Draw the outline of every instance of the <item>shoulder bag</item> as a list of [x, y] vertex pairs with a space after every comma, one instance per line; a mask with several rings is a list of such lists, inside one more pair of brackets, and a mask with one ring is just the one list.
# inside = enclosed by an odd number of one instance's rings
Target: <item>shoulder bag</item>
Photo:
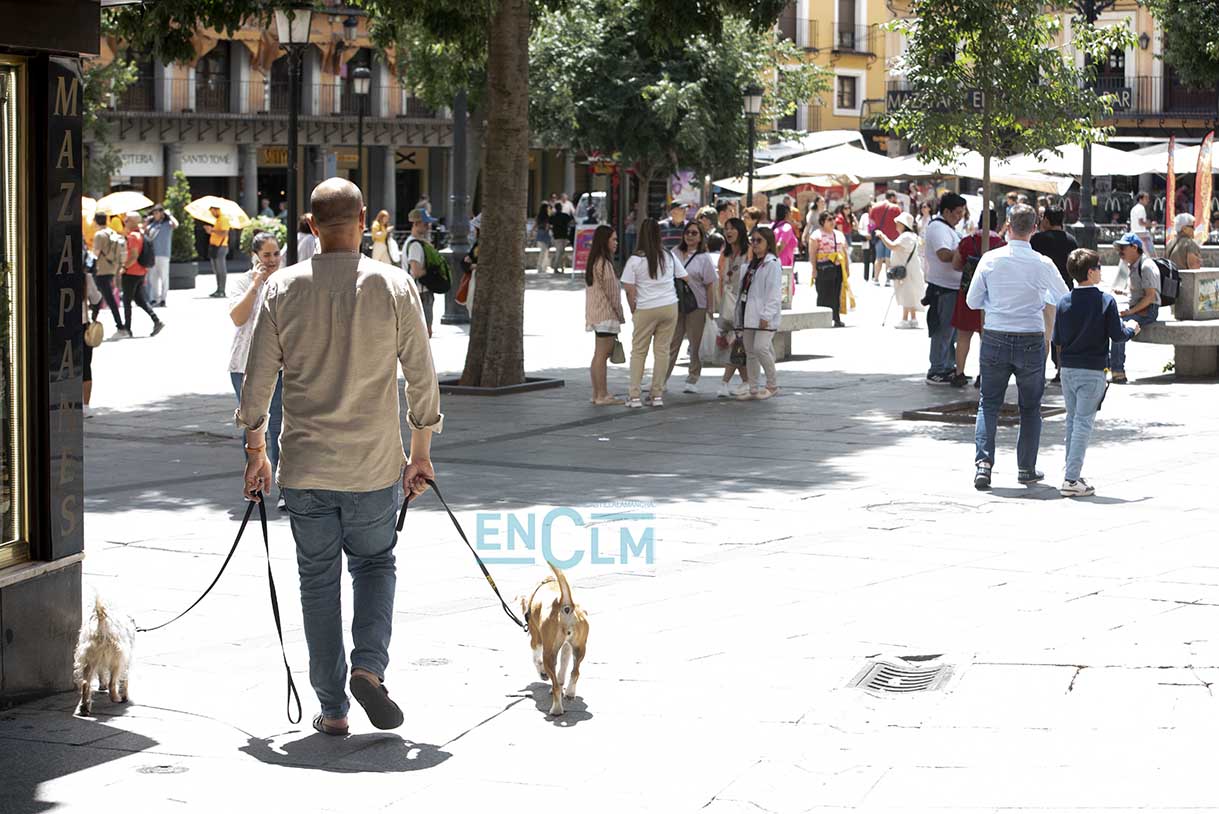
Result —
[[888, 280], [901, 280], [907, 278], [907, 266], [912, 259], [914, 254], [917, 249], [917, 238], [914, 246], [909, 253], [906, 261], [902, 264], [890, 267], [886, 272]]
[[[674, 282], [678, 300], [679, 313], [683, 314], [687, 314], [691, 313], [699, 308], [697, 300], [693, 290], [686, 281], [675, 276]], [[694, 258], [698, 256], [697, 252], [687, 259], [683, 267], [688, 269], [689, 264]]]

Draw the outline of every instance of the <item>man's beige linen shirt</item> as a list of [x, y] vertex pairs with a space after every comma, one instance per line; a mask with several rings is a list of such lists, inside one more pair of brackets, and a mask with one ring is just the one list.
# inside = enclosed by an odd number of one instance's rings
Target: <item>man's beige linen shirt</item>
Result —
[[401, 436], [397, 374], [399, 362], [405, 375], [409, 424], [414, 431], [442, 431], [438, 389], [420, 297], [414, 281], [398, 268], [351, 252], [320, 254], [271, 276], [252, 338], [236, 422], [241, 429], [264, 429], [278, 372], [283, 369], [283, 424], [277, 480], [281, 487], [359, 492], [383, 489], [400, 480], [405, 457]]

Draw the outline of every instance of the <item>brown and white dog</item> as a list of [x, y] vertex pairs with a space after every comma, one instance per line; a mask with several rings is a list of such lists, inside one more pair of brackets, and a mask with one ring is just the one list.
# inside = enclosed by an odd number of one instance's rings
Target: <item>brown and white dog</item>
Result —
[[[527, 621], [535, 668], [541, 679], [551, 681], [552, 704], [548, 714], [557, 716], [564, 713], [561, 697], [574, 698], [580, 673], [580, 665], [586, 653], [589, 626], [586, 614], [574, 603], [570, 587], [562, 571], [552, 563], [548, 563], [555, 576], [548, 576], [540, 582], [527, 602], [524, 597], [520, 598], [521, 609]], [[574, 664], [569, 681], [563, 688], [570, 660], [574, 655]], [[556, 659], [561, 656], [561, 665], [556, 674]]]
[[134, 645], [135, 623], [131, 618], [119, 613], [98, 595], [95, 599], [93, 609], [82, 625], [75, 657], [75, 675], [80, 692], [79, 715], [89, 715], [91, 711], [93, 677], [97, 676], [100, 690], [108, 690], [111, 701], [122, 704], [128, 701], [128, 680]]

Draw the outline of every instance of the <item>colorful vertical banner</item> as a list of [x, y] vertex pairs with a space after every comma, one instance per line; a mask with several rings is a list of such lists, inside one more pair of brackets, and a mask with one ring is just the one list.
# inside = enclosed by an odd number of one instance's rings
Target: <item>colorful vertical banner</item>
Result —
[[1201, 143], [1198, 157], [1196, 182], [1195, 187], [1195, 203], [1194, 212], [1197, 229], [1201, 235], [1205, 235], [1209, 232], [1213, 183], [1212, 170], [1212, 150], [1214, 135], [1214, 131], [1210, 131]]
[[581, 225], [576, 228], [575, 239], [573, 251], [573, 268], [575, 272], [584, 272], [587, 266], [592, 243], [597, 225]]
[[1167, 161], [1166, 202], [1165, 246], [1173, 240], [1175, 231], [1175, 199], [1176, 191], [1175, 168], [1175, 135], [1170, 136]]

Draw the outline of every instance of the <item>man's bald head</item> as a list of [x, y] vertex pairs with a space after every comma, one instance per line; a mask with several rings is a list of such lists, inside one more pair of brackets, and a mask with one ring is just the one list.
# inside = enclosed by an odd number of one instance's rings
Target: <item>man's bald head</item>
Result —
[[322, 252], [358, 251], [364, 227], [365, 210], [361, 193], [356, 185], [347, 180], [335, 177], [322, 181], [313, 191], [310, 200], [311, 211], [308, 217], [311, 229], [318, 238]]
[[319, 184], [312, 192], [310, 203], [310, 209], [315, 227], [320, 233], [335, 228], [351, 227], [358, 222], [363, 206], [363, 200], [359, 188], [348, 180], [336, 177], [332, 177]]

